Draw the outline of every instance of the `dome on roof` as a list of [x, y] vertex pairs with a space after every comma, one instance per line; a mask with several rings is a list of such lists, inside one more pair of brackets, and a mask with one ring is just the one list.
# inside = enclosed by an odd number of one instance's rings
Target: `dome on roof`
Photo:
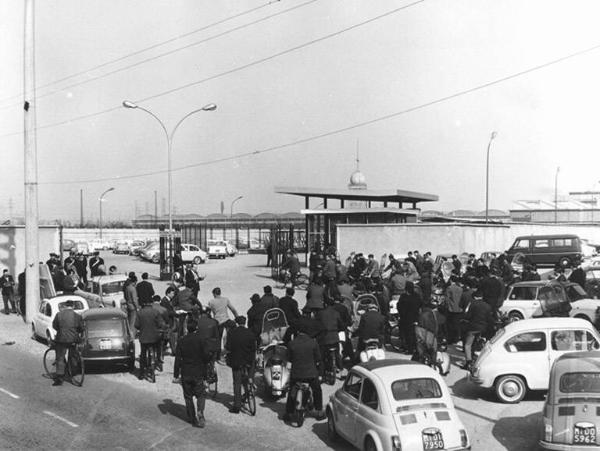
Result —
[[350, 182], [348, 186], [351, 189], [366, 189], [366, 179], [364, 175], [360, 170], [357, 170], [351, 174], [350, 178]]

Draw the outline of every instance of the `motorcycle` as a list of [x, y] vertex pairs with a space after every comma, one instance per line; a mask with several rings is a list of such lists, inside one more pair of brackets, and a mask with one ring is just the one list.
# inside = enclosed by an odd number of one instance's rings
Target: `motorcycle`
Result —
[[288, 327], [287, 320], [283, 311], [277, 308], [273, 308], [266, 311], [263, 317], [262, 331], [260, 336], [261, 342], [257, 354], [258, 368], [262, 370], [265, 383], [265, 391], [274, 397], [283, 397], [289, 388], [290, 371], [289, 364], [289, 359], [287, 347], [283, 345], [283, 338]]

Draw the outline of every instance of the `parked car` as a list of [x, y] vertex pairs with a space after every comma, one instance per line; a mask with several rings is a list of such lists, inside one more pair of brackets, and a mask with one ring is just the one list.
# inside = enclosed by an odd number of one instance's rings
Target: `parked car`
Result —
[[589, 297], [585, 291], [577, 284], [569, 282], [565, 283], [554, 281], [529, 281], [514, 283], [510, 288], [506, 298], [499, 310], [513, 320], [518, 320], [546, 316], [568, 316], [585, 319], [591, 322], [595, 321], [597, 309], [600, 305], [600, 301]]
[[86, 363], [121, 364], [126, 365], [129, 370], [133, 371], [135, 360], [135, 353], [134, 336], [129, 327], [126, 313], [117, 308], [106, 308], [104, 309], [93, 309], [86, 311], [82, 314], [84, 325], [84, 342], [82, 352], [82, 357]]
[[65, 252], [75, 251], [76, 249], [76, 243], [74, 240], [68, 239], [63, 239], [62, 242], [62, 251]]
[[94, 239], [88, 242], [89, 246], [90, 253], [92, 253], [95, 251], [107, 250], [110, 249], [111, 245], [109, 241], [101, 239]]
[[74, 312], [81, 313], [89, 309], [87, 301], [82, 297], [75, 295], [60, 295], [53, 298], [42, 300], [38, 309], [34, 314], [31, 325], [33, 338], [42, 338], [48, 340], [53, 340], [56, 335], [56, 330], [51, 326], [54, 318], [61, 308], [63, 308], [67, 301], [74, 301]]
[[583, 255], [582, 242], [577, 235], [565, 234], [558, 235], [537, 235], [521, 236], [517, 237], [507, 253], [508, 257], [511, 259], [517, 254], [523, 254], [527, 261], [539, 266], [546, 265], [568, 267], [576, 266], [582, 261]]
[[160, 263], [160, 246], [158, 242], [154, 242], [145, 248], [140, 252], [140, 257], [145, 260], [149, 261], [153, 263]]
[[130, 250], [129, 243], [126, 241], [117, 241], [113, 250], [114, 255], [115, 254], [130, 254]]
[[194, 264], [198, 264], [205, 263], [208, 257], [207, 253], [197, 246], [193, 244], [181, 244], [181, 258], [184, 263], [189, 262], [193, 262]]
[[585, 268], [586, 276], [586, 280], [584, 289], [591, 297], [596, 298], [600, 298], [600, 264], [595, 264]]
[[425, 365], [407, 360], [389, 359], [387, 360], [376, 360], [354, 366], [349, 372], [342, 387], [332, 394], [326, 409], [329, 438], [334, 439], [341, 437], [359, 449], [388, 451], [435, 450], [449, 449], [456, 450], [467, 450], [471, 449], [467, 432], [455, 409], [448, 388], [439, 373]]
[[596, 350], [600, 348], [600, 336], [590, 322], [577, 318], [545, 318], [517, 321], [509, 324], [502, 329], [487, 343], [475, 362], [470, 373], [470, 381], [484, 388], [494, 388], [497, 398], [503, 403], [519, 403], [529, 390], [548, 390], [550, 369], [554, 361], [563, 354], [570, 352]]
[[208, 258], [220, 258], [225, 259], [228, 254], [227, 243], [221, 240], [208, 240], [207, 244], [208, 246]]
[[134, 240], [129, 244], [130, 255], [138, 256], [140, 252], [147, 244], [145, 241], [138, 240]]
[[96, 295], [100, 296], [100, 300], [105, 307], [109, 307], [124, 308], [125, 301], [123, 288], [128, 276], [122, 274], [117, 274], [113, 275], [93, 276], [89, 282], [90, 291]]
[[600, 437], [596, 426], [600, 404], [600, 351], [568, 353], [556, 359], [551, 369], [548, 393], [544, 405], [539, 445], [542, 449], [555, 450], [567, 450], [596, 449], [600, 447]]
[[74, 250], [78, 253], [82, 253], [83, 255], [87, 256], [91, 254], [90, 247], [87, 241], [78, 241], [75, 246]]

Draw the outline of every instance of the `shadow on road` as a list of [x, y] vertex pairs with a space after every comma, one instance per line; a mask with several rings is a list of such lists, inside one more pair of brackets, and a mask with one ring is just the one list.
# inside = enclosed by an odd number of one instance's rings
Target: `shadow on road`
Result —
[[173, 416], [183, 421], [188, 422], [187, 412], [184, 404], [175, 403], [172, 399], [163, 399], [163, 403], [157, 406], [160, 412], [164, 415], [168, 414]]
[[541, 412], [537, 412], [523, 417], [507, 417], [497, 420], [492, 430], [493, 435], [499, 443], [503, 445], [507, 451], [534, 451], [539, 449], [537, 442], [541, 418]]
[[321, 421], [313, 424], [312, 429], [313, 433], [323, 442], [324, 446], [336, 450], [351, 450], [356, 449], [347, 442], [340, 438], [335, 441], [329, 440], [327, 432], [328, 427], [327, 425], [327, 421]]
[[498, 402], [494, 394], [493, 389], [484, 389], [469, 381], [465, 371], [465, 377], [456, 381], [450, 388], [453, 395], [463, 399], [468, 399], [475, 400], [480, 399], [491, 402]]

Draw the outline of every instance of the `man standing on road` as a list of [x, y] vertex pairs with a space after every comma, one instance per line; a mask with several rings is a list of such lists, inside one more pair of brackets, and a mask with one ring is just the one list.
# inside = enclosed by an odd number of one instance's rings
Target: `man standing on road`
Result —
[[[15, 284], [13, 276], [9, 274], [8, 269], [4, 269], [3, 274], [0, 280], [1, 291], [4, 304], [4, 313], [7, 315], [12, 312], [12, 313], [16, 313], [15, 299], [14, 292], [14, 288]], [[9, 302], [11, 307], [9, 310]]]
[[232, 305], [229, 299], [221, 296], [221, 290], [218, 286], [212, 290], [213, 298], [209, 303], [209, 307], [213, 313], [213, 317], [219, 324], [218, 330], [219, 332], [219, 344], [216, 358], [220, 361], [221, 353], [221, 342], [223, 335], [225, 324], [229, 319], [228, 312], [228, 308], [233, 314], [235, 318], [239, 315]]
[[152, 299], [148, 302], [144, 303], [135, 320], [135, 327], [139, 332], [139, 339], [141, 350], [139, 361], [140, 363], [140, 372], [137, 378], [142, 379], [146, 369], [147, 364], [146, 357], [150, 348], [154, 348], [157, 357], [158, 369], [162, 372], [162, 365], [158, 359], [160, 355], [159, 348], [161, 341], [162, 333], [166, 328], [166, 324], [158, 310], [153, 307]]
[[286, 296], [285, 296], [279, 300], [279, 308], [282, 309], [286, 317], [288, 324], [292, 324], [301, 316], [298, 307], [298, 302], [293, 298], [295, 291], [293, 287], [289, 287], [291, 288], [286, 288]]
[[94, 256], [90, 258], [89, 263], [91, 277], [99, 276], [104, 274], [104, 271], [100, 269], [104, 267], [104, 260], [99, 256], [100, 252], [98, 251], [94, 251], [93, 255]]
[[235, 319], [237, 326], [228, 331], [227, 343], [225, 347], [228, 352], [227, 361], [232, 370], [234, 399], [233, 405], [229, 410], [230, 413], [239, 414], [242, 403], [241, 389], [242, 381], [242, 370], [245, 366], [249, 367], [248, 371], [249, 379], [248, 383], [252, 385], [254, 374], [254, 365], [256, 350], [256, 341], [253, 333], [245, 327], [246, 321], [246, 317], [239, 316]]
[[126, 304], [127, 308], [128, 320], [131, 329], [133, 329], [136, 320], [137, 312], [139, 309], [138, 297], [136, 287], [137, 278], [134, 272], [130, 272], [126, 281], [123, 288], [124, 292], [124, 297]]
[[147, 272], [143, 272], [141, 276], [142, 280], [135, 286], [136, 290], [139, 304], [143, 305], [147, 303], [152, 302], [152, 298], [155, 293], [152, 283], [147, 280], [149, 276]]
[[78, 252], [76, 258], [74, 262], [74, 266], [79, 277], [83, 283], [85, 288], [87, 286], [87, 265], [88, 263], [86, 258], [82, 252]]
[[79, 341], [79, 338], [83, 331], [83, 322], [81, 316], [74, 311], [74, 302], [71, 300], [67, 300], [62, 308], [56, 315], [51, 326], [57, 331], [55, 339], [56, 367], [56, 376], [52, 386], [60, 386], [63, 382], [65, 371], [65, 358], [67, 351], [71, 346]]
[[[181, 374], [181, 381], [188, 418], [193, 426], [203, 428], [205, 427], [205, 419], [204, 415], [205, 401], [206, 396], [204, 379], [206, 372], [206, 364], [208, 363], [209, 355], [200, 336], [196, 333], [197, 325], [195, 321], [189, 321], [187, 325], [188, 334], [182, 337], [179, 342], [176, 349], [176, 355], [174, 367], [174, 381], [175, 383]], [[194, 405], [194, 395], [196, 399], [197, 406]]]

